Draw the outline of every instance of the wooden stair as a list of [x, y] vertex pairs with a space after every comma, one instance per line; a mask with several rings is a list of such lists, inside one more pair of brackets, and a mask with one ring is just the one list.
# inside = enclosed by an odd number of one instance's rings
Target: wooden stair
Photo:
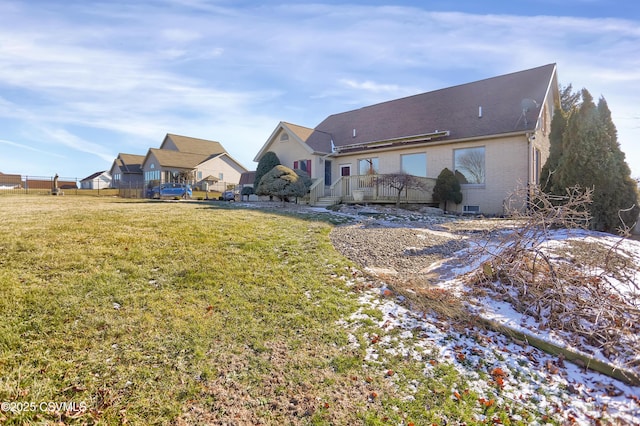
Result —
[[326, 196], [318, 198], [318, 199], [314, 205], [314, 207], [327, 207], [333, 205], [338, 204], [341, 202], [341, 198], [337, 196]]

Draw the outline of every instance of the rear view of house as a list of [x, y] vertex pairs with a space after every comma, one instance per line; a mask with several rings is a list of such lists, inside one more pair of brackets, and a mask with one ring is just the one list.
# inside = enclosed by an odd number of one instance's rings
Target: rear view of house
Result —
[[[381, 175], [406, 173], [425, 180], [426, 187], [432, 187], [435, 179], [444, 168], [454, 171], [462, 186], [463, 202], [454, 208], [461, 213], [503, 214], [508, 197], [516, 188], [538, 183], [540, 170], [548, 155], [551, 117], [559, 96], [555, 63], [544, 66], [386, 102], [329, 116], [313, 129], [284, 122], [279, 123], [254, 159], [258, 161], [268, 151], [275, 152], [283, 165], [307, 171], [314, 181], [310, 197], [310, 204], [318, 204], [326, 200], [330, 202], [354, 202], [354, 192], [364, 192], [366, 202], [388, 202], [395, 198], [377, 183]], [[432, 203], [431, 190], [407, 191], [403, 198], [407, 202]]]

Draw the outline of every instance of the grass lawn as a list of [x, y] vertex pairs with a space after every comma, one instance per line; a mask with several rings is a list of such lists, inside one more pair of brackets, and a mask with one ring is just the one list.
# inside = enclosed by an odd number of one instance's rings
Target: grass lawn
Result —
[[[110, 198], [26, 196], [2, 196], [0, 200], [0, 403], [4, 401], [0, 424], [49, 424], [56, 421], [66, 424], [442, 424], [443, 417], [473, 423], [478, 410], [508, 422], [507, 415], [497, 407], [478, 407], [478, 396], [470, 392], [452, 400], [449, 388], [465, 389], [455, 369], [442, 365], [431, 378], [424, 377], [422, 362], [393, 355], [373, 366], [363, 359], [371, 336], [385, 334], [370, 321], [363, 320], [354, 333], [337, 324], [359, 308], [350, 262], [334, 251], [328, 237], [332, 225], [325, 221], [237, 208], [224, 203], [164, 202]], [[403, 398], [406, 386], [411, 386], [413, 398]]]

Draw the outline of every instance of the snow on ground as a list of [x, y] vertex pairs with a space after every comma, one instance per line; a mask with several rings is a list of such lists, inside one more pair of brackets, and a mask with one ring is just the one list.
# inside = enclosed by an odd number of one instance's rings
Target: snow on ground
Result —
[[[548, 238], [542, 245], [543, 250], [551, 260], [555, 257], [554, 252], [565, 250], [572, 241], [596, 244], [600, 246], [605, 250], [613, 250], [622, 256], [629, 258], [631, 267], [625, 268], [626, 279], [620, 279], [614, 274], [592, 266], [586, 267], [589, 276], [606, 275], [606, 281], [612, 286], [611, 290], [612, 294], [623, 295], [626, 300], [636, 307], [640, 306], [640, 297], [638, 285], [640, 276], [640, 242], [621, 238], [608, 234], [583, 230], [556, 230], [549, 233]], [[531, 318], [516, 311], [511, 305], [488, 294], [486, 297], [477, 297], [471, 307], [473, 312], [485, 318], [490, 319], [515, 330], [529, 334], [562, 347], [567, 347], [577, 352], [587, 353], [591, 357], [610, 364], [612, 359], [607, 358], [600, 349], [587, 345], [584, 341], [580, 341], [568, 331], [559, 331], [542, 327]], [[455, 277], [477, 268], [484, 262], [492, 256], [485, 254], [477, 255], [463, 267], [456, 267], [457, 260], [452, 258], [450, 267]], [[613, 362], [619, 366], [633, 364], [634, 360], [640, 359], [640, 353], [625, 357], [621, 356]], [[454, 279], [440, 284], [445, 287], [454, 288], [458, 291], [464, 290], [464, 285]], [[627, 335], [628, 343], [637, 343], [638, 335]], [[566, 252], [562, 258], [556, 258], [555, 262], [566, 261], [567, 256], [572, 256]], [[495, 254], [498, 248], [494, 247], [486, 250]], [[486, 241], [487, 247], [492, 244]]]
[[[385, 287], [364, 292], [360, 299], [362, 307], [344, 326], [354, 326], [364, 318], [374, 321], [389, 333], [376, 344], [367, 348], [367, 360], [375, 363], [385, 355], [400, 355], [424, 362], [424, 374], [429, 374], [435, 362], [451, 363], [467, 380], [469, 387], [487, 400], [495, 400], [498, 405], [516, 404], [532, 412], [537, 412], [562, 423], [575, 421], [579, 424], [597, 424], [596, 420], [618, 424], [640, 425], [640, 388], [630, 386], [601, 374], [582, 369], [573, 364], [529, 346], [516, 343], [501, 334], [471, 325], [460, 328], [430, 314], [409, 311], [402, 304], [402, 298], [380, 297], [390, 292]], [[364, 309], [374, 307], [383, 313], [382, 318], [375, 319], [363, 313]], [[503, 372], [500, 386], [496, 385], [496, 371]], [[394, 328], [400, 333], [390, 333]]]
[[[574, 364], [525, 344], [516, 343], [501, 334], [473, 326], [460, 330], [440, 318], [420, 312], [411, 312], [404, 308], [401, 302], [380, 298], [378, 294], [370, 293], [362, 297], [361, 302], [365, 305], [378, 307], [385, 315], [378, 322], [382, 326], [404, 330], [396, 339], [405, 340], [401, 345], [382, 340], [378, 346], [369, 348], [368, 357], [372, 360], [377, 359], [380, 351], [402, 351], [405, 356], [419, 357], [426, 348], [438, 348], [440, 361], [452, 363], [472, 384], [478, 393], [503, 404], [514, 402], [532, 411], [547, 414], [561, 423], [594, 424], [606, 423], [640, 425], [640, 387], [631, 386], [605, 375], [581, 368]], [[637, 285], [640, 277], [640, 241], [624, 240], [612, 235], [582, 230], [559, 230], [551, 232], [542, 247], [549, 254], [573, 241], [601, 244], [606, 249], [615, 248], [618, 253], [629, 258], [635, 267], [627, 270], [627, 280], [620, 281], [614, 276], [606, 277], [621, 294], [640, 302]], [[569, 332], [560, 333], [540, 327], [533, 319], [518, 312], [508, 303], [489, 296], [471, 301], [470, 310], [479, 316], [579, 353], [586, 348], [589, 356], [612, 364], [597, 348], [571, 347], [575, 339]], [[493, 240], [471, 239], [469, 247], [459, 252], [450, 260], [434, 265], [434, 270], [440, 274], [439, 286], [460, 295], [466, 292], [465, 284], [459, 277], [478, 268], [502, 249]], [[504, 385], [498, 392], [494, 381], [486, 379], [497, 369], [508, 372], [504, 379]], [[425, 374], [428, 374], [429, 364], [425, 362]], [[603, 272], [592, 268], [591, 273], [597, 274]], [[421, 330], [419, 336], [414, 335], [416, 329]]]
[[[361, 309], [341, 325], [347, 328], [356, 327], [363, 320], [372, 321], [388, 332], [377, 343], [367, 348], [367, 361], [382, 363], [385, 355], [401, 355], [423, 362], [425, 375], [429, 375], [434, 363], [450, 363], [466, 378], [470, 387], [480, 395], [501, 405], [517, 404], [530, 411], [548, 415], [560, 424], [617, 424], [640, 425], [640, 387], [631, 386], [605, 375], [581, 367], [528, 345], [508, 338], [502, 334], [471, 324], [462, 327], [434, 314], [408, 310], [401, 296], [394, 297], [391, 290], [384, 287], [367, 289], [360, 298]], [[618, 252], [632, 259], [629, 279], [625, 283], [613, 277], [606, 278], [622, 293], [640, 302], [639, 291], [634, 284], [640, 281], [640, 242], [631, 240], [622, 241], [613, 235], [581, 230], [557, 230], [548, 234], [542, 248], [548, 253], [561, 250], [573, 241], [596, 242], [607, 247], [617, 247]], [[477, 269], [502, 248], [494, 239], [498, 234], [494, 233], [491, 239], [484, 239], [482, 234], [463, 237], [470, 245], [449, 259], [433, 265], [431, 272], [439, 272], [440, 282], [436, 285], [458, 295], [464, 294], [467, 290], [461, 276]], [[392, 208], [376, 208], [356, 206], [329, 213], [324, 209], [299, 206], [298, 212], [304, 214], [326, 214], [343, 219], [363, 221], [363, 217], [375, 216], [379, 226], [398, 227], [413, 222], [427, 232], [436, 232], [439, 236], [450, 235], [438, 227], [452, 218], [409, 212], [402, 213]], [[489, 297], [478, 298], [470, 304], [476, 314], [561, 346], [571, 347], [571, 336], [543, 329], [531, 318], [518, 313], [509, 303]], [[372, 317], [363, 312], [374, 307], [382, 312], [382, 317]], [[508, 232], [518, 224], [507, 224], [501, 232]], [[499, 375], [499, 384], [495, 372], [505, 372]]]

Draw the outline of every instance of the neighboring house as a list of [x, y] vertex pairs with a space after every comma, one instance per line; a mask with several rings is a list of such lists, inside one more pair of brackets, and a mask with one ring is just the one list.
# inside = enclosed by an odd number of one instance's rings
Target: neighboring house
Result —
[[256, 171], [247, 171], [242, 174], [240, 178], [239, 184], [239, 188], [240, 192], [244, 187], [253, 187], [255, 179]]
[[80, 181], [80, 189], [105, 189], [111, 187], [112, 179], [110, 174], [106, 171], [101, 171], [93, 174], [85, 178]]
[[0, 171], [0, 189], [17, 189], [22, 188], [23, 183], [21, 175], [11, 174], [5, 174]]
[[[380, 184], [382, 175], [405, 173], [419, 177], [432, 188], [436, 178], [445, 167], [455, 171], [462, 184], [463, 202], [454, 209], [467, 213], [503, 214], [508, 196], [518, 187], [538, 183], [540, 170], [548, 155], [550, 123], [559, 95], [555, 63], [544, 66], [386, 102], [329, 116], [313, 129], [281, 121], [256, 156], [256, 163], [268, 151], [275, 152], [283, 165], [307, 171], [314, 181], [310, 196], [310, 203], [353, 202], [355, 192], [365, 192], [365, 202], [390, 202], [395, 200], [394, 192]], [[432, 202], [431, 189], [420, 191], [409, 191], [402, 197], [405, 202]]]
[[112, 178], [111, 187], [114, 188], [137, 188], [142, 186], [143, 182], [142, 163], [146, 156], [130, 154], [119, 153], [117, 158], [115, 159], [109, 172], [109, 173]]
[[159, 184], [169, 182], [178, 182], [189, 183], [203, 190], [209, 190], [224, 191], [228, 185], [237, 185], [242, 173], [246, 172], [246, 168], [228, 154], [224, 148], [219, 142], [171, 134], [167, 134], [164, 139], [159, 149], [151, 148], [142, 161], [141, 168], [143, 173], [145, 186], [150, 188]]

